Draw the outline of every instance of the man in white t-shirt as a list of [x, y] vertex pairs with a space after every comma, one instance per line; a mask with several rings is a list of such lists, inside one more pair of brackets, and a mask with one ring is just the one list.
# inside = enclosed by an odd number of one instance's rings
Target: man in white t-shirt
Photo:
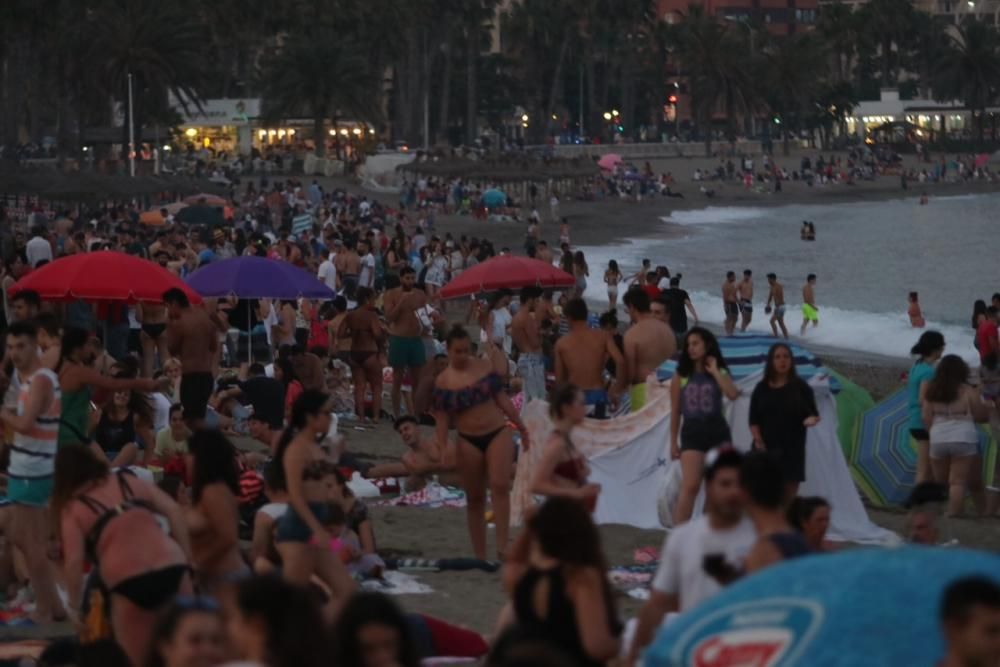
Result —
[[359, 254], [361, 257], [361, 265], [358, 282], [358, 287], [374, 288], [375, 266], [375, 259], [370, 249], [369, 244], [365, 241], [359, 241], [358, 246]]
[[[752, 523], [744, 515], [740, 478], [741, 454], [733, 448], [719, 448], [708, 453], [705, 460], [705, 514], [676, 528], [665, 539], [658, 570], [653, 581], [649, 599], [639, 613], [638, 624], [630, 650], [628, 664], [634, 664], [643, 649], [649, 644], [666, 615], [675, 612], [685, 612], [718, 593], [729, 577], [741, 570], [743, 561], [757, 539]], [[706, 570], [706, 566], [713, 572], [711, 576]]]
[[334, 255], [330, 254], [320, 265], [318, 269], [317, 276], [325, 285], [335, 292], [337, 288], [337, 274], [335, 265], [333, 259]]
[[46, 232], [44, 226], [38, 225], [33, 230], [33, 235], [26, 245], [25, 252], [28, 263], [31, 268], [37, 268], [39, 262], [44, 261], [51, 262], [53, 258], [52, 249], [50, 242], [45, 236]]

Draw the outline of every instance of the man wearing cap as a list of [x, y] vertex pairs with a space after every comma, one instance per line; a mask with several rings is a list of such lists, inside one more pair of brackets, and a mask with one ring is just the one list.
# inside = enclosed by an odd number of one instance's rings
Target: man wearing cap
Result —
[[659, 566], [653, 581], [649, 599], [639, 613], [637, 627], [626, 664], [633, 664], [654, 636], [665, 615], [689, 610], [715, 595], [742, 570], [743, 562], [756, 540], [753, 524], [744, 516], [743, 495], [740, 484], [741, 454], [731, 447], [711, 450], [704, 461], [705, 514], [673, 529], [664, 542]]

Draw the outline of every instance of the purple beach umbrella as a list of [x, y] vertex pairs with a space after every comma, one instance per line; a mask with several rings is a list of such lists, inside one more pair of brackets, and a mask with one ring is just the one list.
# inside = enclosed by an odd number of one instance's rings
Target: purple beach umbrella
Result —
[[332, 290], [310, 273], [286, 262], [251, 256], [244, 256], [211, 263], [197, 270], [187, 279], [188, 285], [202, 297], [223, 297], [234, 296], [244, 299], [259, 299], [263, 298], [331, 300], [337, 296]]

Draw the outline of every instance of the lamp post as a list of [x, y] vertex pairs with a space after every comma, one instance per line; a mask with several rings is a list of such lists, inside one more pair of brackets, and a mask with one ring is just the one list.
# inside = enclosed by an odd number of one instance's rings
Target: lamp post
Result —
[[128, 104], [129, 144], [129, 154], [130, 176], [135, 177], [136, 168], [135, 159], [135, 144], [134, 123], [133, 100], [133, 78], [131, 72], [127, 72], [128, 98]]

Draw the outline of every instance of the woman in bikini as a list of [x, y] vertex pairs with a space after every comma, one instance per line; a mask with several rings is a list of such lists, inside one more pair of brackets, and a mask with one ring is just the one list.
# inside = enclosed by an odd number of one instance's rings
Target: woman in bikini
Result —
[[554, 428], [546, 444], [542, 458], [533, 478], [530, 489], [533, 494], [549, 497], [562, 497], [580, 500], [591, 512], [595, 507], [601, 486], [587, 481], [590, 471], [586, 458], [576, 449], [570, 437], [572, 429], [583, 421], [587, 409], [582, 392], [573, 384], [564, 384], [554, 388], [549, 397], [551, 417], [554, 423]]
[[166, 308], [161, 304], [139, 303], [136, 307], [136, 318], [141, 326], [142, 368], [144, 377], [152, 377], [157, 357], [161, 366], [170, 358], [166, 338], [167, 316]]
[[[59, 449], [55, 459], [55, 473], [51, 508], [61, 535], [68, 611], [77, 624], [84, 594], [84, 567], [87, 562], [96, 569], [109, 596], [111, 624], [116, 638], [134, 666], [142, 663], [149, 646], [154, 623], [160, 612], [177, 594], [188, 595], [192, 592], [190, 573], [191, 552], [186, 525], [179, 506], [157, 487], [123, 472], [111, 474], [106, 462], [100, 459], [86, 446], [69, 445]], [[161, 517], [167, 519], [168, 533], [161, 524]]]
[[186, 469], [190, 471], [192, 506], [185, 511], [193, 549], [193, 562], [200, 592], [204, 594], [216, 594], [222, 586], [250, 575], [250, 569], [242, 558], [238, 533], [239, 515], [237, 497], [240, 491], [236, 452], [229, 440], [218, 430], [202, 430], [194, 433], [188, 440], [189, 453], [186, 457]]
[[293, 406], [290, 424], [281, 437], [272, 465], [277, 466], [274, 485], [277, 490], [287, 492], [288, 508], [278, 521], [275, 539], [277, 550], [281, 558], [283, 577], [293, 584], [306, 587], [315, 574], [330, 590], [331, 612], [335, 610], [354, 590], [354, 583], [339, 558], [330, 548], [332, 537], [325, 527], [329, 491], [323, 481], [328, 465], [316, 440], [317, 436], [328, 432], [330, 425], [329, 399], [325, 393], [307, 389]]
[[609, 302], [609, 310], [615, 310], [617, 305], [619, 283], [624, 280], [616, 260], [610, 260], [606, 271], [604, 275], [604, 281], [607, 285], [607, 289]]
[[495, 521], [498, 556], [502, 558], [508, 541], [510, 502], [510, 483], [514, 454], [513, 440], [507, 425], [509, 419], [521, 433], [523, 450], [527, 450], [530, 445], [528, 433], [490, 361], [472, 356], [470, 336], [461, 326], [455, 326], [447, 336], [448, 366], [436, 379], [432, 398], [436, 423], [436, 443], [440, 451], [445, 451], [449, 427], [453, 424], [458, 434], [457, 465], [467, 495], [467, 521], [475, 557], [482, 559], [486, 557], [486, 533], [485, 506], [487, 487], [490, 492]]
[[380, 356], [385, 337], [382, 325], [374, 308], [373, 299], [374, 293], [370, 288], [362, 287], [357, 290], [357, 308], [347, 314], [341, 323], [338, 332], [338, 338], [351, 338], [350, 356], [355, 395], [355, 409], [359, 422], [369, 423], [365, 415], [365, 385], [370, 386], [372, 394], [372, 420], [377, 421], [381, 414], [383, 367]]

